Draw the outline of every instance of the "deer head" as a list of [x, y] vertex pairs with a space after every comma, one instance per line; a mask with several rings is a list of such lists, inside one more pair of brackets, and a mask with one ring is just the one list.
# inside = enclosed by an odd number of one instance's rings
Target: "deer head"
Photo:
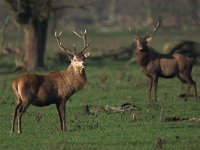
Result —
[[60, 37], [62, 33], [62, 32], [59, 33], [55, 32], [55, 36], [57, 41], [57, 43], [59, 47], [62, 51], [63, 52], [67, 55], [71, 62], [71, 65], [75, 67], [76, 68], [78, 68], [83, 69], [85, 66], [85, 62], [86, 58], [90, 55], [89, 51], [88, 53], [85, 53], [85, 51], [90, 45], [90, 40], [88, 43], [87, 40], [86, 29], [83, 33], [81, 30], [81, 34], [76, 33], [78, 32], [73, 31], [73, 33], [83, 40], [84, 46], [80, 52], [77, 52], [76, 47], [77, 46], [73, 45], [73, 50], [68, 49], [63, 47], [62, 43], [60, 41]]
[[155, 27], [154, 27], [152, 32], [150, 34], [143, 36], [141, 36], [137, 34], [133, 34], [133, 39], [136, 40], [136, 46], [137, 50], [143, 51], [147, 49], [147, 45], [149, 41], [150, 42], [152, 40], [152, 36], [158, 28], [159, 24], [159, 23], [158, 21]]

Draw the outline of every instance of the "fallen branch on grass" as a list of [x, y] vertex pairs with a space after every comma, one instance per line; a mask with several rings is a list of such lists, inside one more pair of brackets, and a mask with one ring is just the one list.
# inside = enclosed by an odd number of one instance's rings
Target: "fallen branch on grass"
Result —
[[200, 123], [200, 118], [198, 118], [192, 117], [194, 118], [190, 118], [189, 121], [196, 122]]
[[166, 119], [164, 120], [169, 122], [182, 121], [189, 121], [196, 122], [200, 122], [200, 118], [191, 117], [193, 118], [186, 117], [174, 116], [171, 117], [164, 118]]
[[136, 110], [138, 110], [138, 106], [137, 108], [134, 104], [126, 103], [125, 104], [121, 104], [123, 105], [117, 107], [113, 106], [107, 105], [104, 107], [105, 111], [111, 111], [116, 113], [129, 112]]
[[86, 103], [83, 108], [83, 110], [84, 114], [89, 115], [93, 115], [91, 116], [97, 117], [98, 113], [102, 111], [103, 110], [96, 107], [97, 106], [94, 107], [90, 110], [88, 105]]
[[116, 113], [130, 112], [136, 110], [138, 110], [138, 107], [133, 104], [129, 103], [125, 103], [120, 106], [115, 106], [107, 105], [102, 108], [104, 109], [100, 108], [94, 107], [90, 110], [88, 105], [86, 104], [85, 106], [84, 104], [83, 111], [86, 115], [92, 115], [96, 116], [99, 112], [106, 111], [108, 111]]

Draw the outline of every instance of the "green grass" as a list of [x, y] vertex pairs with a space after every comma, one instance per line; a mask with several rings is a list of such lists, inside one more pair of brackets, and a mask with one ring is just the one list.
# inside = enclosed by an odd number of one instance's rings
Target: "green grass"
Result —
[[[5, 73], [14, 67], [13, 57], [1, 58], [0, 66], [2, 66], [0, 77], [0, 149], [46, 149], [50, 150], [59, 149], [98, 149], [155, 149], [155, 142], [160, 137], [165, 139], [164, 149], [179, 149], [183, 150], [194, 149], [200, 149], [200, 123], [186, 121], [172, 122], [160, 121], [160, 115], [161, 109], [154, 105], [150, 107], [147, 103], [147, 94], [146, 79], [139, 66], [134, 63], [130, 64], [126, 61], [105, 60], [100, 62], [89, 61], [86, 69], [88, 81], [84, 89], [72, 96], [70, 102], [66, 104], [67, 110], [67, 118], [68, 132], [62, 134], [59, 129], [60, 125], [58, 116], [55, 105], [51, 105], [47, 107], [41, 107], [30, 106], [27, 110], [22, 119], [23, 134], [10, 134], [12, 115], [15, 104], [15, 99], [11, 89], [11, 81], [20, 73]], [[179, 83], [178, 79], [165, 80], [160, 78], [158, 88], [158, 98], [159, 104], [162, 108], [162, 118], [173, 116], [192, 117], [200, 117], [200, 105], [192, 99], [185, 101], [177, 96]], [[88, 104], [92, 110], [95, 107], [100, 109], [106, 105], [119, 106], [126, 102], [133, 103], [141, 109], [132, 112], [136, 114], [137, 120], [132, 122], [132, 113], [129, 112], [122, 115], [118, 113], [107, 112], [103, 111], [98, 113], [97, 117], [85, 115], [82, 110], [84, 105]], [[65, 64], [60, 65], [47, 58], [47, 66], [52, 70], [59, 70], [65, 68]], [[199, 86], [200, 80], [200, 67], [195, 65], [193, 75]], [[163, 46], [155, 41], [154, 45]], [[159, 41], [164, 44], [163, 37]], [[123, 40], [119, 37], [115, 37], [114, 39]], [[112, 38], [112, 35], [106, 38]], [[184, 87], [182, 92], [185, 92]], [[122, 38], [128, 38], [128, 36]], [[38, 115], [40, 119], [38, 121]], [[93, 39], [97, 41], [98, 39]]]

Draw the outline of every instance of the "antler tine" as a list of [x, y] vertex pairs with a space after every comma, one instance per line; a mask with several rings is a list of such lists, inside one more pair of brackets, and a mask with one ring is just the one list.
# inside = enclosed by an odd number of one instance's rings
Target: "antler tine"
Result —
[[62, 31], [59, 33], [58, 34], [56, 30], [55, 33], [55, 35], [57, 43], [59, 47], [62, 51], [67, 52], [71, 54], [73, 54], [73, 52], [69, 49], [65, 49], [67, 48], [63, 47], [62, 43], [60, 41], [60, 37], [62, 33]]
[[90, 39], [86, 45], [85, 43], [85, 46], [82, 50], [83, 53], [90, 45]]
[[80, 35], [75, 31], [72, 32], [75, 34], [80, 38], [82, 38], [82, 36]]
[[159, 24], [159, 20], [156, 25], [156, 26], [153, 27], [153, 31], [148, 35], [145, 37], [149, 37], [153, 35], [154, 33], [158, 28], [160, 23]]
[[131, 32], [133, 37], [133, 38], [138, 39], [139, 35], [137, 29], [134, 35], [132, 32], [132, 30], [130, 26], [129, 27], [129, 32]]
[[86, 48], [88, 48], [90, 46], [90, 42], [91, 41], [87, 42], [87, 34], [86, 36], [87, 31], [85, 29], [84, 33], [83, 31], [81, 31], [81, 35], [79, 34], [75, 31], [72, 32], [77, 35], [77, 36], [83, 40], [84, 46], [84, 48], [80, 51], [83, 52], [84, 52]]

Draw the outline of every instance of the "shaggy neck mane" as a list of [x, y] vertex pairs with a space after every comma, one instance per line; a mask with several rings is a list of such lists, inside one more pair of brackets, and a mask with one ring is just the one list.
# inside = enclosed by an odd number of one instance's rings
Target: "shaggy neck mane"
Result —
[[148, 47], [147, 49], [143, 51], [136, 49], [135, 55], [136, 53], [136, 59], [138, 63], [142, 66], [146, 66], [147, 63], [148, 65], [149, 59], [149, 54], [148, 50], [149, 52]]
[[76, 91], [82, 89], [85, 84], [87, 80], [85, 70], [84, 68], [76, 68], [71, 65], [63, 72], [65, 72], [64, 75], [65, 73], [65, 78], [66, 82], [68, 80], [71, 84], [71, 85], [75, 90]]

